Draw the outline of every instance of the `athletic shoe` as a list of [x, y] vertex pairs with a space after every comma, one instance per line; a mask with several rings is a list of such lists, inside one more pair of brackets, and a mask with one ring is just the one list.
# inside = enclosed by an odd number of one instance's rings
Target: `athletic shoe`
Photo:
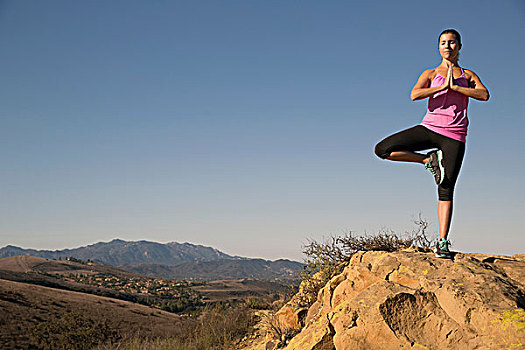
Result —
[[451, 245], [450, 241], [447, 240], [443, 238], [440, 238], [437, 242], [435, 248], [434, 253], [435, 251], [435, 256], [439, 258], [451, 258], [452, 256], [449, 249], [449, 245]]
[[425, 168], [430, 171], [433, 175], [435, 179], [436, 184], [439, 185], [443, 182], [445, 171], [442, 162], [443, 158], [443, 154], [441, 150], [436, 150], [438, 151], [433, 151], [428, 153], [430, 160], [425, 164]]

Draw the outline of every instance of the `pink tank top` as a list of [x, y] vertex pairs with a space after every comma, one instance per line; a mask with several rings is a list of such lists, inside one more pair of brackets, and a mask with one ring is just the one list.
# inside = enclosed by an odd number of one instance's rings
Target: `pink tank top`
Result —
[[[447, 89], [436, 93], [429, 97], [427, 112], [420, 124], [435, 132], [445, 136], [462, 142], [466, 141], [467, 130], [469, 122], [467, 117], [468, 97], [458, 92]], [[431, 87], [439, 86], [443, 85], [446, 79], [436, 70], [437, 74], [431, 83]], [[468, 87], [468, 81], [464, 73], [463, 69], [461, 69], [462, 73], [460, 77], [454, 80], [454, 84], [464, 87]]]

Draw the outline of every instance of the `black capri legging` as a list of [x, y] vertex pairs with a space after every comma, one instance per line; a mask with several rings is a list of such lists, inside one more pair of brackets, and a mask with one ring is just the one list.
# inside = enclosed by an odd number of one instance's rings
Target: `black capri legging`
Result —
[[394, 151], [420, 151], [435, 148], [440, 149], [443, 153], [443, 164], [445, 171], [444, 177], [442, 182], [438, 187], [438, 194], [439, 200], [446, 201], [451, 201], [453, 197], [454, 188], [462, 163], [465, 151], [465, 143], [460, 141], [455, 140], [432, 131], [421, 125], [419, 125], [399, 132], [387, 137], [375, 146], [375, 152], [378, 157], [385, 159]]

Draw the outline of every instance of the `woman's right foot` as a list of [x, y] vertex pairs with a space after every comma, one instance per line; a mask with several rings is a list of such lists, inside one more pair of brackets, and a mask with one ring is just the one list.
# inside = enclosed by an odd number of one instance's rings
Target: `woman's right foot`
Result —
[[441, 258], [451, 258], [452, 256], [449, 249], [450, 241], [446, 240], [448, 239], [441, 238], [437, 241], [434, 251], [436, 257]]
[[425, 168], [430, 171], [433, 175], [435, 179], [436, 184], [439, 185], [442, 183], [445, 173], [444, 168], [442, 164], [443, 154], [441, 150], [436, 151], [428, 152], [429, 160], [425, 165]]

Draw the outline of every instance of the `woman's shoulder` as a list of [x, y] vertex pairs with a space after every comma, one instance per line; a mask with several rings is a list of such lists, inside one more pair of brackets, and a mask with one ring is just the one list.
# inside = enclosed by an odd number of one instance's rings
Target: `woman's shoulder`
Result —
[[433, 80], [434, 78], [437, 74], [437, 68], [430, 68], [425, 70], [424, 70], [421, 75], [426, 77], [429, 80]]
[[465, 68], [463, 68], [464, 73], [466, 78], [470, 80], [471, 78], [476, 77], [477, 77], [476, 73], [473, 71], [469, 69]]

